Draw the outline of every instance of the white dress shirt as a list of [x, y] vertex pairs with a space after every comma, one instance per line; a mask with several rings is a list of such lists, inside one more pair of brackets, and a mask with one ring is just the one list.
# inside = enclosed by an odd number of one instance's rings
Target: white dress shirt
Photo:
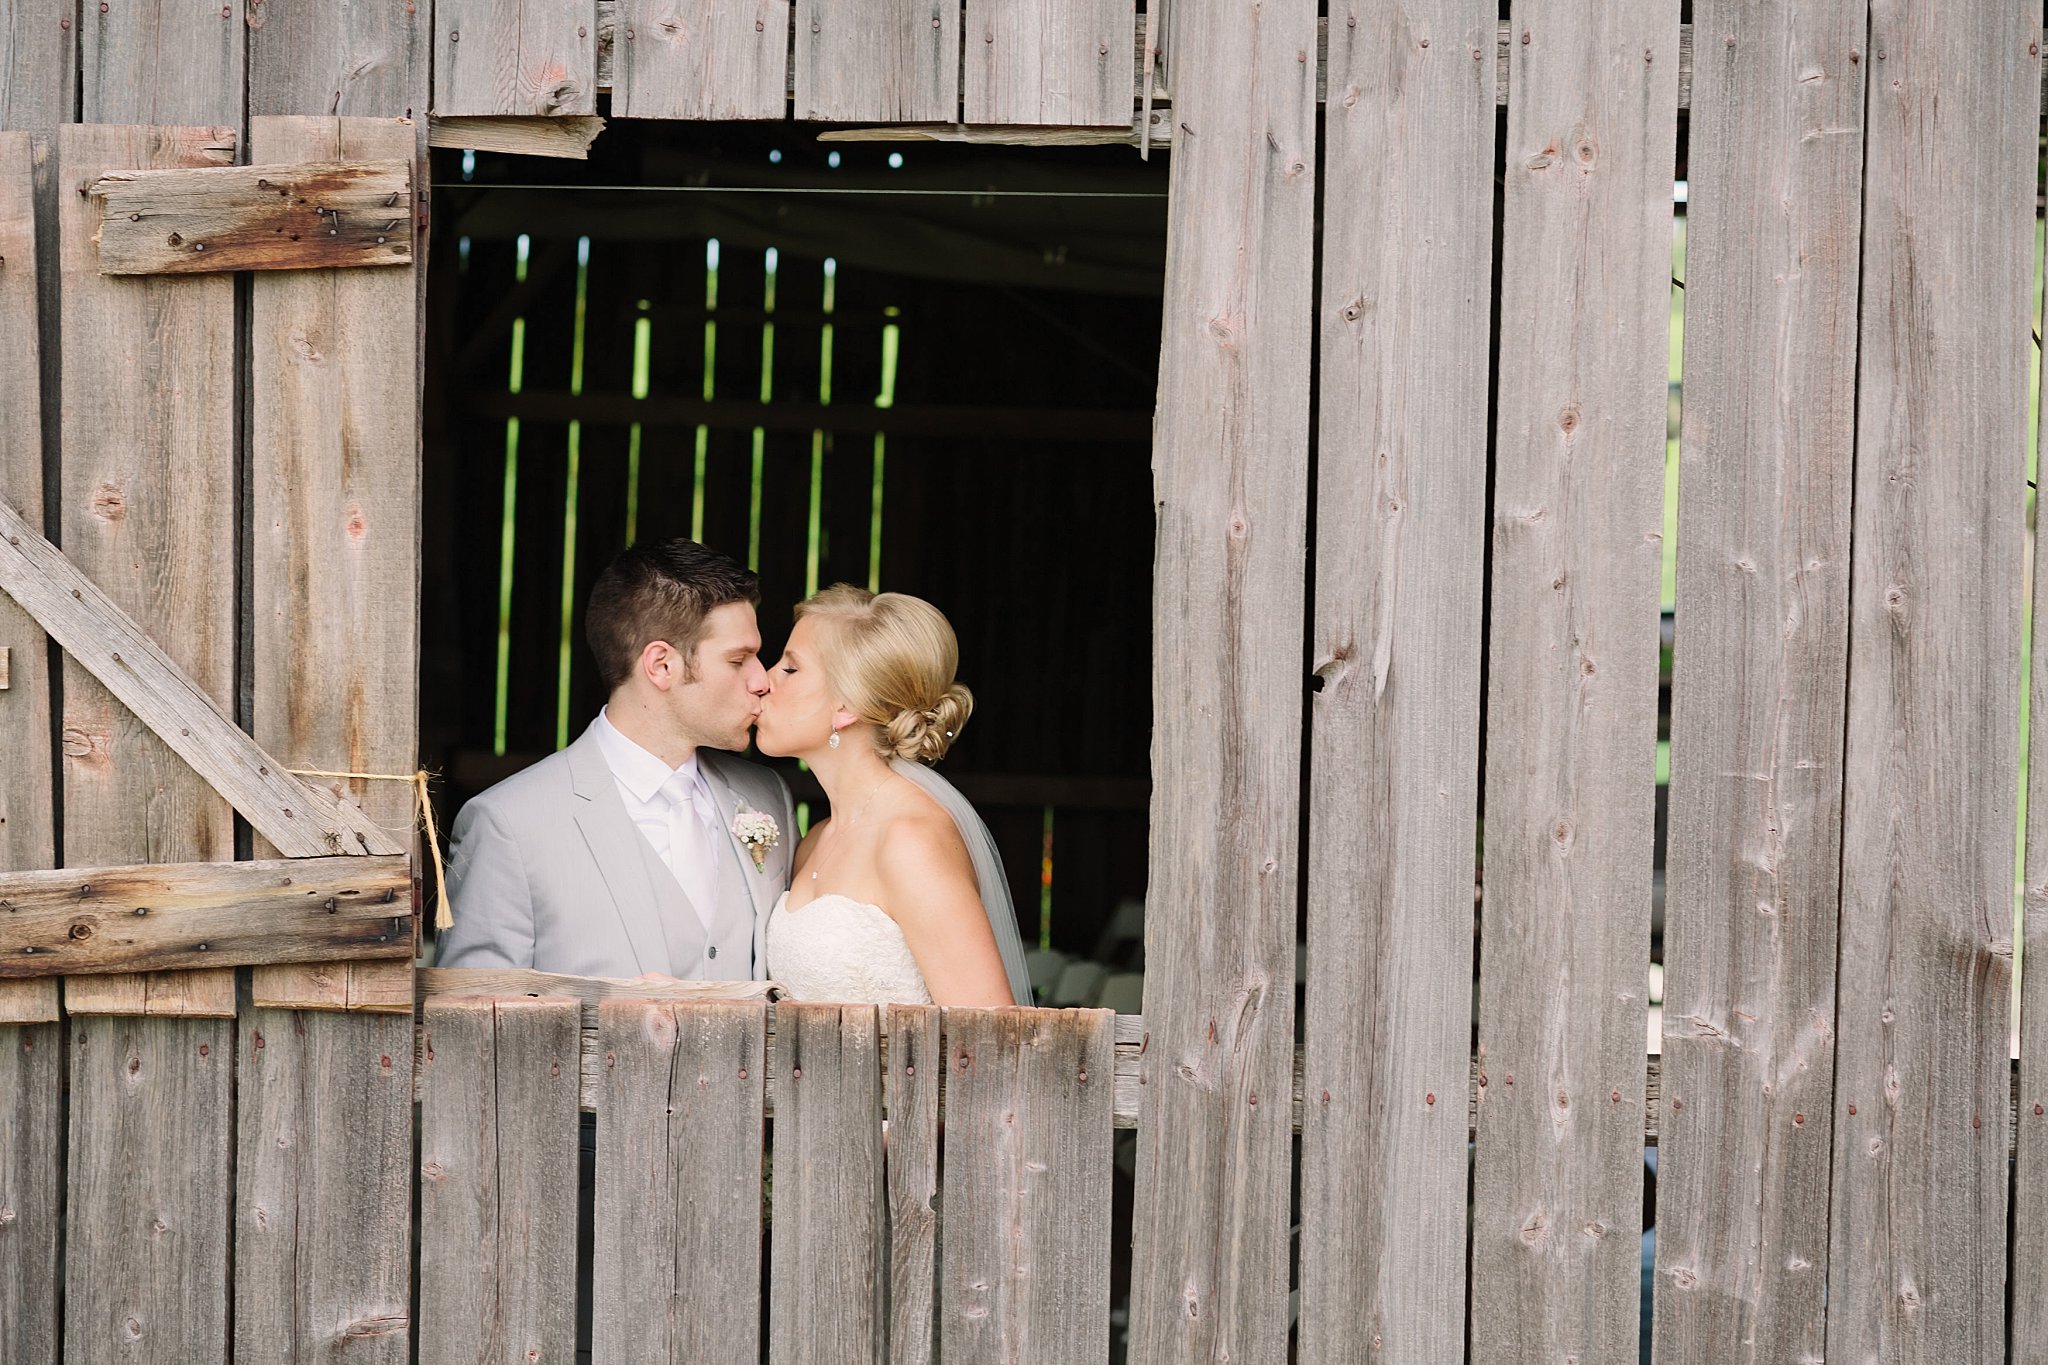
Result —
[[622, 733], [609, 719], [608, 710], [601, 711], [596, 723], [597, 741], [630, 819], [660, 860], [670, 869], [707, 928], [714, 919], [716, 888], [716, 805], [693, 753], [676, 769]]

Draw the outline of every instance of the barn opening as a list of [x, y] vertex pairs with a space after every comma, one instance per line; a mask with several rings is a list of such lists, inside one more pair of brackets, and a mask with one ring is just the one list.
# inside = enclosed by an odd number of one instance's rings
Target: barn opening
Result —
[[[435, 151], [423, 453], [422, 757], [445, 775], [444, 820], [475, 793], [575, 738], [604, 701], [581, 631], [591, 578], [630, 541], [686, 534], [727, 551], [762, 574], [764, 659], [776, 657], [798, 599], [836, 581], [915, 593], [938, 604], [955, 624], [977, 712], [944, 769], [979, 807], [1001, 846], [1042, 1001], [1139, 1011], [1146, 870], [1153, 528], [1149, 458], [1158, 361], [1165, 238], [1166, 159], [1121, 146], [1016, 149], [921, 142], [831, 142], [785, 124], [691, 124], [612, 121], [584, 162], [448, 149]], [[784, 762], [804, 820], [825, 814], [816, 782]]]

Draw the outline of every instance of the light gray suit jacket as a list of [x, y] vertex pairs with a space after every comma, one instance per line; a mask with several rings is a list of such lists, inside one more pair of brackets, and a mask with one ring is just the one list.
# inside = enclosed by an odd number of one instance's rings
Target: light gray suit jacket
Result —
[[[435, 964], [446, 967], [514, 967], [577, 975], [627, 977], [656, 972], [686, 978], [765, 979], [765, 928], [772, 905], [787, 887], [797, 837], [792, 797], [779, 773], [713, 749], [699, 751], [698, 762], [723, 815], [718, 905], [703, 917], [630, 819], [594, 733], [588, 730], [572, 744], [466, 802], [453, 827], [447, 872], [454, 926], [441, 936]], [[760, 869], [730, 831], [731, 817], [743, 808], [775, 818], [782, 835]]]

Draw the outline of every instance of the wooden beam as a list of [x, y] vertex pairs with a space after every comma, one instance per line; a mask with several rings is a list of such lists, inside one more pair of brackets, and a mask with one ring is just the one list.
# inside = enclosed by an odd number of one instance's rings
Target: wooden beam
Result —
[[100, 273], [112, 275], [188, 274], [246, 270], [283, 270], [409, 264], [413, 258], [411, 158], [209, 168], [123, 171], [101, 176], [86, 191], [101, 200], [103, 216], [98, 238]]
[[570, 115], [550, 117], [494, 116], [435, 116], [429, 119], [428, 146], [572, 159], [587, 159], [592, 142], [606, 126], [605, 118], [595, 115]]
[[0, 874], [0, 978], [25, 978], [351, 959], [410, 958], [414, 947], [410, 859], [397, 856], [273, 860], [235, 863], [149, 864], [110, 868], [49, 870]]
[[127, 614], [4, 501], [0, 499], [0, 587], [35, 618], [38, 624], [276, 847], [288, 857], [404, 853], [405, 843], [351, 805], [294, 778], [223, 714], [208, 693], [172, 661]]

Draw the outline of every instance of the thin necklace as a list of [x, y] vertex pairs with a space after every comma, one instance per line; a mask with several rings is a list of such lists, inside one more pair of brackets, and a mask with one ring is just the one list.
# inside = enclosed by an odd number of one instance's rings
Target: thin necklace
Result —
[[[894, 773], [885, 773], [884, 777], [874, 786], [861, 806], [847, 821], [848, 827], [859, 822], [864, 815], [881, 788], [894, 777]], [[818, 859], [814, 858], [814, 866], [809, 878], [815, 882], [818, 878], [818, 871], [816, 865]]]

